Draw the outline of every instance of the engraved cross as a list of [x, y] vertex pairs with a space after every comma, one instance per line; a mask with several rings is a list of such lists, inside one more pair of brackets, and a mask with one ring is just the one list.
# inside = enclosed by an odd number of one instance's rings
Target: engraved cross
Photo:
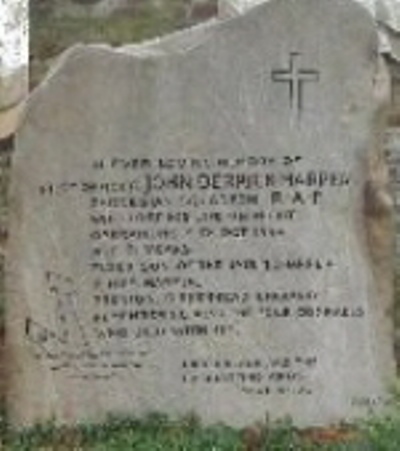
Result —
[[289, 88], [290, 107], [295, 114], [297, 119], [299, 119], [304, 105], [304, 84], [312, 82], [318, 82], [320, 74], [318, 70], [310, 69], [303, 69], [299, 68], [298, 61], [300, 54], [301, 53], [295, 52], [290, 53], [289, 69], [283, 69], [273, 70], [271, 74], [272, 78], [272, 81], [279, 83], [284, 83], [288, 84]]

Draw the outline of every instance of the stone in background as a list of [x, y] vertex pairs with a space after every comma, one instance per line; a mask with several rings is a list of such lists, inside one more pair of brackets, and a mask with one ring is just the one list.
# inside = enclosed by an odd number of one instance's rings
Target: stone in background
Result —
[[16, 0], [12, 2], [0, 2], [0, 139], [7, 138], [15, 129], [19, 114], [19, 107], [26, 98], [28, 91], [28, 25], [27, 0]]

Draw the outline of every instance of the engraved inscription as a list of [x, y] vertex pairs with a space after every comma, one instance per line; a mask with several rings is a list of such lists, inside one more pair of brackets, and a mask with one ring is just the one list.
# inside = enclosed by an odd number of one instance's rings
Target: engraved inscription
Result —
[[[64, 371], [71, 378], [90, 379], [115, 377], [125, 371], [137, 373], [146, 369], [160, 344], [170, 341], [175, 344], [206, 339], [239, 340], [254, 323], [263, 328], [278, 322], [285, 324], [352, 320], [363, 319], [366, 310], [356, 302], [332, 299], [317, 282], [310, 287], [307, 281], [335, 277], [340, 265], [332, 250], [316, 253], [305, 248], [302, 252], [285, 244], [295, 240], [310, 216], [329, 205], [330, 209], [348, 195], [352, 182], [348, 168], [319, 168], [295, 153], [291, 155], [270, 156], [187, 158], [127, 158], [116, 156], [89, 162], [85, 179], [72, 178], [59, 183], [48, 181], [38, 187], [38, 194], [48, 206], [63, 202], [83, 201], [86, 225], [84, 229], [85, 280], [80, 288], [76, 274], [64, 274], [61, 269], [49, 268], [43, 276], [47, 287], [46, 296], [53, 307], [53, 319], [44, 327], [36, 318], [26, 318], [26, 335], [37, 358], [49, 362], [52, 371]], [[318, 355], [288, 355], [267, 347], [264, 354], [225, 355], [222, 361], [214, 355], [182, 354], [182, 365], [175, 370], [184, 387], [201, 384], [233, 384], [246, 394], [266, 396], [272, 394], [308, 395], [313, 392], [309, 380], [319, 361]], [[296, 282], [289, 288], [283, 282], [290, 274]]]

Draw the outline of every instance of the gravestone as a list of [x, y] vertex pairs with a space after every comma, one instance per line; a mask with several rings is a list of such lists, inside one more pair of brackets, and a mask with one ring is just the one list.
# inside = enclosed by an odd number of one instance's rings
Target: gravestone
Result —
[[77, 46], [66, 53], [55, 71], [31, 97], [17, 141], [10, 201], [12, 205], [8, 259], [7, 349], [10, 368], [8, 404], [12, 421], [19, 426], [54, 418], [57, 422], [100, 421], [109, 413], [138, 415], [160, 410], [174, 416], [194, 411], [207, 422], [221, 421], [238, 427], [264, 419], [267, 411], [272, 419], [290, 415], [298, 426], [325, 425], [351, 419], [385, 408], [388, 387], [395, 375], [390, 317], [392, 224], [381, 151], [382, 119], [388, 97], [387, 78], [378, 54], [376, 28], [370, 15], [355, 2], [344, 0], [273, 0], [231, 20], [212, 23], [145, 44], [116, 50], [103, 46]]

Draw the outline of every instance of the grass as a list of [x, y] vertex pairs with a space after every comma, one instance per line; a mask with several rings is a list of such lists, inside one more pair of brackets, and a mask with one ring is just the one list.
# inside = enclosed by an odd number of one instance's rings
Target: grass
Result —
[[55, 56], [68, 47], [78, 42], [103, 42], [116, 46], [163, 34], [183, 26], [183, 12], [177, 7], [156, 12], [149, 8], [144, 8], [140, 15], [133, 16], [127, 15], [120, 15], [103, 18], [54, 18], [50, 16], [33, 16], [31, 25], [32, 29], [31, 55], [35, 58], [44, 60]]
[[400, 412], [379, 420], [371, 420], [354, 427], [343, 427], [321, 430], [308, 430], [302, 431], [295, 429], [289, 420], [261, 425], [243, 430], [234, 429], [223, 425], [203, 426], [195, 416], [189, 416], [178, 421], [173, 421], [162, 415], [154, 414], [143, 419], [111, 418], [105, 423], [100, 425], [80, 425], [73, 428], [61, 427], [57, 428], [52, 424], [40, 425], [31, 429], [17, 432], [7, 429], [3, 431], [3, 449], [11, 451], [51, 450], [58, 451], [76, 450], [107, 451], [119, 450], [150, 451], [311, 451], [319, 450], [330, 451], [397, 451], [400, 447]]
[[111, 418], [104, 424], [95, 426], [87, 425], [81, 425], [74, 428], [56, 428], [51, 424], [39, 426], [27, 431], [16, 433], [8, 433], [5, 442], [5, 449], [12, 450], [20, 450], [51, 449], [58, 450], [77, 449], [103, 451], [114, 450], [159, 451], [163, 450], [174, 451], [207, 451], [241, 451], [240, 433], [233, 429], [220, 425], [212, 427], [201, 427], [196, 417], [188, 417], [179, 421], [168, 420], [165, 416], [153, 414], [142, 420], [118, 418]]
[[186, 0], [168, 0], [163, 8], [155, 8], [151, 2], [141, 2], [134, 12], [123, 12], [104, 18], [82, 17], [77, 18], [67, 17], [53, 17], [48, 6], [44, 7], [37, 3], [33, 2], [31, 10], [31, 86], [37, 85], [51, 65], [53, 59], [66, 49], [79, 42], [86, 43], [106, 43], [115, 46], [136, 42], [165, 34], [187, 26], [186, 9]]

